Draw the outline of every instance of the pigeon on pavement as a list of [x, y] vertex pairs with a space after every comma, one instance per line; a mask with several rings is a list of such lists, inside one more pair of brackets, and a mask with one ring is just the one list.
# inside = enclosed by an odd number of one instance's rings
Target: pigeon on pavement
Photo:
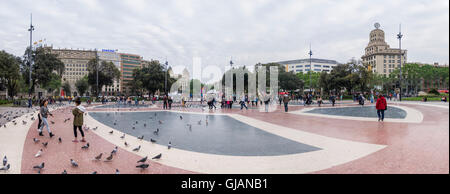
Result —
[[136, 162], [138, 163], [143, 163], [147, 161], [148, 157], [147, 156], [143, 158], [140, 160]]
[[100, 153], [100, 154], [93, 159], [97, 160], [101, 160], [103, 153]]
[[133, 151], [138, 152], [140, 150], [141, 146], [139, 145], [140, 146], [134, 149], [133, 150]]
[[71, 165], [74, 167], [78, 167], [78, 163], [77, 163], [72, 159], [70, 159]]
[[157, 159], [161, 159], [162, 155], [163, 154], [160, 154], [152, 158], [153, 160]]
[[149, 166], [149, 164], [142, 164], [135, 167], [137, 168], [141, 168], [143, 170], [147, 169]]
[[35, 158], [40, 157], [42, 154], [43, 150], [41, 149], [35, 154]]
[[44, 162], [39, 165], [34, 166], [33, 169], [39, 169], [40, 170], [44, 168], [45, 167], [45, 163]]

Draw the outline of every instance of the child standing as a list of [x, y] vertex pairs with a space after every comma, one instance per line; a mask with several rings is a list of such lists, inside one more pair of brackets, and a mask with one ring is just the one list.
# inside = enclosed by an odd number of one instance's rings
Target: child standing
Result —
[[82, 138], [81, 142], [86, 142], [84, 137], [85, 137], [84, 133], [82, 129], [83, 123], [83, 116], [86, 111], [85, 106], [84, 108], [81, 104], [81, 100], [79, 98], [75, 100], [76, 108], [75, 107], [72, 111], [72, 113], [74, 116], [73, 127], [75, 140], [74, 138], [73, 142], [78, 142], [77, 137], [77, 127], [80, 132], [82, 136]]

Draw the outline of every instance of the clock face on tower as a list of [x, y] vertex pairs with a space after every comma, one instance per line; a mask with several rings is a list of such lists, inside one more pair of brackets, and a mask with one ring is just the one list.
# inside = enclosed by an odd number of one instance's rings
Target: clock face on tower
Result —
[[376, 29], [379, 29], [381, 25], [379, 23], [375, 23], [374, 25]]

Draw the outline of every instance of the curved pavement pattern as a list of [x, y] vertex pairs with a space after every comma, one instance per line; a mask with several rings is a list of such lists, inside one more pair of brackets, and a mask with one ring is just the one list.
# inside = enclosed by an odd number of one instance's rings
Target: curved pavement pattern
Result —
[[[50, 139], [45, 131], [45, 138], [40, 138], [41, 142], [50, 142], [47, 148], [33, 142], [32, 138], [37, 137], [36, 122], [16, 127], [0, 128], [0, 157], [6, 152], [13, 168], [6, 173], [38, 173], [31, 167], [45, 161], [47, 167], [40, 173], [61, 173], [65, 168], [69, 173], [114, 173], [117, 168], [123, 174], [150, 173], [257, 173], [323, 173], [327, 174], [378, 173], [449, 173], [449, 109], [419, 104], [403, 103], [389, 104], [405, 110], [412, 119], [420, 119], [419, 121], [406, 119], [400, 122], [377, 122], [373, 119], [368, 120], [300, 114], [311, 107], [294, 106], [289, 108], [292, 114], [287, 114], [280, 110], [270, 113], [261, 112], [257, 109], [245, 110], [219, 110], [210, 112], [199, 109], [178, 109], [171, 112], [176, 113], [207, 115], [207, 114], [226, 115], [240, 122], [268, 133], [300, 143], [320, 148], [320, 150], [294, 154], [275, 156], [239, 156], [221, 155], [195, 152], [177, 148], [177, 143], [173, 141], [174, 147], [169, 150], [163, 141], [160, 145], [151, 143], [146, 140], [142, 141], [128, 134], [124, 140], [120, 139], [121, 133], [87, 115], [84, 122], [90, 127], [99, 126], [97, 130], [89, 130], [86, 134], [91, 147], [87, 150], [82, 150], [83, 143], [72, 143], [73, 134], [71, 121], [64, 123], [64, 119], [71, 117], [71, 108], [59, 109], [53, 120], [56, 124], [51, 126], [57, 137]], [[149, 161], [149, 169], [142, 171], [135, 168], [137, 161], [145, 156], [152, 157], [160, 153], [164, 156], [159, 160]], [[112, 162], [92, 161], [93, 157], [101, 153], [106, 157], [117, 144], [119, 150]], [[121, 112], [143, 112], [162, 111], [157, 108], [143, 108], [136, 110], [123, 108]], [[71, 157], [81, 165], [77, 168], [72, 168], [69, 161]], [[117, 109], [89, 109], [90, 112], [117, 111]], [[40, 148], [45, 150], [40, 158], [33, 157]], [[130, 151], [139, 145], [143, 146], [139, 152]], [[60, 136], [64, 141], [60, 144], [57, 140]], [[130, 146], [124, 146], [124, 141], [128, 142]], [[112, 129], [114, 134], [108, 134]], [[347, 104], [343, 107], [351, 106]]]

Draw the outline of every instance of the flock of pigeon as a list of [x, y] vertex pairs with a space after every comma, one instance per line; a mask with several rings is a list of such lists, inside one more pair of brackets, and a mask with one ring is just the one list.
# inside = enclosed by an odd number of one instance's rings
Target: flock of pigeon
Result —
[[[4, 118], [8, 121], [12, 121], [13, 125], [17, 125], [17, 121], [13, 120], [18, 118], [20, 113], [25, 114], [25, 111], [18, 111], [16, 112], [11, 111], [0, 114], [0, 118]], [[44, 150], [49, 144], [49, 142], [40, 142], [40, 140], [36, 138], [32, 139], [35, 144], [42, 143], [43, 148], [38, 150], [39, 151], [35, 154], [35, 158], [39, 158], [43, 154]], [[150, 165], [147, 163], [148, 159], [148, 155], [137, 162], [136, 168], [143, 170], [147, 169]], [[105, 162], [112, 162], [114, 157], [118, 151], [117, 145], [109, 154], [110, 155], [103, 160]], [[5, 171], [9, 170], [11, 166], [8, 163], [7, 156], [4, 156], [3, 161], [3, 167], [0, 168], [0, 171]], [[33, 169], [37, 170], [38, 175], [45, 167], [45, 162], [41, 162], [43, 163], [33, 166]], [[73, 168], [79, 167], [79, 164], [74, 160], [70, 158], [70, 163]], [[103, 153], [101, 153], [92, 159], [94, 161], [102, 161]], [[83, 150], [88, 150], [91, 144], [87, 143], [80, 148]], [[163, 154], [159, 154], [151, 159], [156, 160], [161, 159], [162, 155]], [[141, 144], [139, 146], [133, 149], [134, 152], [139, 152], [141, 148]], [[160, 130], [158, 127], [153, 133], [154, 135], [158, 136]], [[33, 114], [29, 115], [26, 115], [26, 118], [31, 117], [31, 121], [35, 121]], [[135, 121], [132, 128], [133, 130], [136, 129], [135, 125], [137, 125], [139, 121]], [[28, 109], [26, 114], [30, 113], [30, 110], [34, 110], [38, 111], [38, 107], [33, 109]], [[83, 129], [88, 132], [91, 128], [85, 126]], [[170, 150], [173, 143], [169, 142], [167, 146]], [[192, 131], [192, 124], [187, 124], [187, 127]], [[62, 144], [62, 138], [60, 136], [57, 143]], [[145, 140], [143, 135], [139, 137], [138, 136], [138, 140]], [[69, 174], [65, 168], [61, 174]], [[164, 122], [159, 119], [158, 123], [163, 126]], [[208, 115], [205, 121], [205, 125], [208, 126]], [[70, 118], [66, 118], [63, 123], [65, 123], [71, 120]], [[115, 169], [115, 174], [120, 174], [119, 169]], [[123, 140], [126, 138], [124, 133], [120, 138]], [[150, 143], [156, 143], [156, 140], [150, 139]], [[130, 146], [125, 140], [124, 144], [126, 147]], [[26, 125], [27, 121], [23, 120], [21, 124]], [[198, 125], [202, 125], [202, 120], [198, 121]], [[183, 116], [180, 115], [178, 119], [183, 120]], [[96, 131], [99, 127], [96, 127], [91, 129]], [[155, 119], [157, 119], [157, 113], [154, 113]], [[109, 134], [113, 135], [114, 131], [110, 131]], [[61, 109], [57, 111], [65, 111], [70, 109], [61, 110]], [[56, 123], [52, 120], [51, 123], [53, 125]], [[96, 171], [91, 174], [97, 174], [97, 171]], [[114, 123], [115, 126], [117, 124], [117, 120]], [[144, 128], [148, 125], [144, 123]], [[2, 126], [6, 128], [6, 124], [2, 124], [5, 126]], [[150, 119], [154, 119], [151, 116]], [[106, 115], [109, 116], [109, 113]], [[114, 113], [117, 114], [117, 112]]]
[[[0, 127], [7, 128], [7, 124], [6, 123], [11, 122], [13, 126], [19, 125], [17, 119], [23, 115], [25, 115], [25, 120], [21, 120], [22, 125], [26, 125], [28, 123], [27, 120], [29, 121], [33, 121], [35, 120], [34, 115], [35, 111], [39, 111], [39, 107], [34, 107], [36, 108], [27, 108], [25, 112], [25, 109], [12, 111], [7, 111], [1, 114], [0, 113]], [[3, 158], [3, 165], [0, 169], [0, 171], [7, 171], [11, 168], [11, 164], [8, 161], [6, 154]], [[51, 105], [48, 107], [53, 108], [63, 106], [61, 105], [55, 104], [57, 105]], [[35, 155], [41, 156], [40, 155], [42, 154], [42, 150]], [[45, 147], [49, 144], [48, 143], [44, 143], [44, 147]], [[1, 120], [5, 120], [7, 122], [3, 123]], [[34, 142], [37, 139], [33, 139]]]
[[[146, 170], [150, 166], [147, 162], [148, 160], [148, 156], [147, 156], [137, 161], [136, 169], [137, 168], [138, 168], [142, 170]], [[117, 154], [118, 150], [118, 146], [115, 146], [113, 150], [110, 152], [105, 154], [109, 154], [110, 155], [103, 160], [105, 162], [112, 162], [115, 155]], [[33, 166], [33, 169], [37, 170], [37, 173], [40, 174], [41, 172], [45, 167], [45, 162], [42, 162], [41, 164]], [[103, 153], [100, 153], [91, 160], [95, 162], [102, 161]], [[80, 167], [79, 166], [79, 165], [75, 160], [71, 159], [70, 160], [70, 165], [74, 168]], [[40, 157], [43, 153], [44, 149], [40, 149], [35, 155], [36, 158]], [[80, 148], [83, 150], [88, 150], [91, 144], [87, 143]], [[162, 154], [158, 154], [151, 159], [154, 160], [158, 160], [162, 158]], [[33, 142], [36, 144], [40, 143], [40, 140], [36, 138], [33, 138]], [[139, 146], [133, 149], [134, 152], [138, 152], [141, 148], [140, 144]], [[40, 144], [44, 145], [43, 146], [43, 148], [47, 148], [49, 142], [45, 142]], [[92, 128], [88, 127], [84, 126], [83, 129], [88, 132]], [[68, 174], [68, 173], [67, 169], [64, 169], [62, 173], [63, 174]], [[115, 169], [115, 174], [120, 174], [120, 173], [119, 169]], [[58, 139], [58, 143], [62, 143], [62, 139], [60, 136]], [[145, 136], [140, 136], [142, 137], [138, 137], [139, 140], [143, 140]], [[64, 120], [64, 124], [65, 123], [71, 119], [69, 118], [68, 118]], [[125, 139], [125, 134], [124, 134], [119, 138], [124, 139]], [[167, 149], [170, 149], [171, 145], [170, 141]], [[92, 130], [97, 130], [98, 126], [94, 128], [93, 127]], [[124, 144], [128, 147], [129, 145], [126, 141]], [[97, 170], [91, 173], [93, 174], [97, 174]], [[113, 132], [113, 131], [109, 132], [112, 136]], [[152, 142], [155, 143], [156, 141], [152, 139]], [[159, 128], [157, 131], [159, 132]], [[136, 123], [138, 123], [137, 120]], [[54, 122], [51, 123], [54, 124]]]

